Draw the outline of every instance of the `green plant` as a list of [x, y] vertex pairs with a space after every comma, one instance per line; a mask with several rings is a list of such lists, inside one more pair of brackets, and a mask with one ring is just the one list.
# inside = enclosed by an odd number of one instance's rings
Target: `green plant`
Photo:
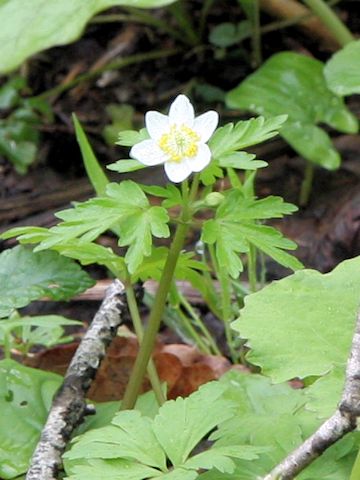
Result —
[[[282, 117], [266, 120], [260, 118], [221, 127], [209, 138], [216, 127], [218, 114], [209, 111], [194, 120], [193, 108], [186, 96], [179, 96], [171, 106], [169, 117], [157, 112], [149, 112], [146, 116], [146, 130], [121, 132], [119, 144], [132, 145], [131, 160], [121, 160], [109, 168], [120, 172], [129, 171], [162, 162], [169, 178], [176, 182], [182, 182], [180, 188], [171, 183], [165, 187], [137, 185], [134, 181], [126, 180], [118, 184], [110, 183], [105, 187], [106, 178], [101, 171], [77, 121], [76, 128], [89, 176], [100, 195], [57, 214], [62, 221], [51, 229], [28, 227], [10, 230], [2, 238], [17, 236], [21, 243], [37, 243], [36, 252], [50, 249], [77, 260], [84, 264], [97, 263], [104, 265], [126, 284], [129, 304], [137, 332], [142, 333], [132, 286], [136, 281], [151, 278], [159, 279], [160, 284], [153, 306], [148, 330], [144, 337], [138, 365], [132, 378], [136, 386], [129, 386], [130, 398], [124, 401], [127, 406], [136, 400], [138, 384], [143, 376], [169, 292], [173, 303], [181, 301], [190, 317], [182, 316], [186, 329], [201, 346], [219, 352], [200, 319], [195, 317], [181, 297], [173, 280], [187, 278], [201, 293], [211, 309], [223, 320], [230, 349], [234, 360], [239, 356], [230, 326], [238, 311], [232, 305], [232, 297], [238, 293], [234, 283], [244, 268], [241, 256], [252, 258], [247, 262], [254, 289], [256, 285], [254, 257], [257, 249], [269, 255], [282, 264], [293, 269], [301, 268], [300, 262], [283, 250], [295, 249], [295, 244], [284, 238], [276, 229], [261, 224], [265, 219], [280, 217], [295, 211], [295, 207], [276, 197], [257, 200], [252, 189], [255, 170], [266, 165], [242, 150], [275, 135], [286, 118]], [[110, 228], [119, 236], [119, 245], [127, 249], [123, 257], [94, 242], [100, 234]], [[195, 260], [194, 253], [182, 251], [190, 227], [195, 228], [204, 245], [202, 257]], [[169, 223], [177, 228], [170, 248], [153, 246], [153, 237], [166, 238], [170, 236]], [[218, 192], [213, 192], [216, 179], [225, 175], [229, 175], [231, 187]], [[154, 195], [163, 199], [161, 206], [152, 206], [146, 194]], [[221, 283], [220, 299], [213, 286], [214, 277]], [[242, 182], [235, 170], [243, 170], [247, 172]], [[194, 169], [196, 173], [190, 187], [187, 178]], [[206, 210], [214, 218], [203, 220]], [[172, 208], [180, 208], [180, 215]], [[201, 182], [205, 189], [198, 190]]]
[[25, 79], [19, 76], [14, 76], [7, 81], [0, 89], [0, 110], [4, 111], [4, 117], [0, 119], [0, 153], [4, 155], [14, 166], [19, 173], [26, 173], [28, 168], [35, 160], [40, 137], [38, 129], [43, 120], [51, 121], [52, 117], [52, 113], [49, 105], [45, 100], [30, 98], [23, 98], [21, 93], [26, 87], [26, 83]]
[[100, 474], [112, 479], [172, 478], [191, 479], [197, 478], [199, 469], [207, 470], [214, 469], [220, 472], [232, 473], [236, 464], [231, 460], [235, 458], [254, 461], [265, 448], [236, 445], [221, 447], [214, 445], [209, 450], [190, 456], [191, 453], [203, 438], [218, 425], [232, 417], [236, 404], [222, 395], [225, 389], [222, 384], [216, 382], [205, 385], [187, 399], [179, 398], [175, 401], [166, 402], [152, 420], [136, 411], [125, 411], [117, 413], [109, 425], [97, 430], [89, 431], [75, 440], [71, 449], [64, 457], [66, 473], [69, 479], [80, 479], [86, 477], [90, 479], [98, 478]]
[[54, 300], [66, 300], [92, 286], [95, 282], [75, 262], [61, 256], [55, 252], [41, 252], [35, 253], [28, 247], [18, 246], [11, 249], [6, 250], [0, 254], [0, 318], [10, 317], [15, 310], [27, 306], [30, 302], [47, 296]]
[[344, 96], [360, 93], [360, 74], [357, 66], [360, 60], [360, 41], [356, 41], [349, 43], [332, 57], [326, 64], [324, 70], [324, 74], [329, 88], [337, 95]]
[[81, 322], [69, 319], [56, 315], [48, 315], [32, 317], [26, 316], [22, 317], [16, 312], [8, 319], [2, 319], [0, 322], [0, 345], [3, 345], [5, 358], [11, 359], [11, 350], [15, 350], [23, 355], [27, 355], [31, 348], [35, 345], [49, 347], [70, 341], [74, 338], [70, 336], [64, 336], [64, 327], [71, 325], [81, 325]]
[[[345, 105], [342, 99], [330, 90], [324, 78], [324, 64], [315, 59], [291, 52], [282, 52], [273, 56], [262, 65], [256, 72], [248, 77], [236, 88], [227, 94], [226, 101], [228, 107], [246, 109], [266, 117], [281, 114], [287, 114], [288, 118], [281, 131], [283, 138], [301, 155], [309, 161], [311, 165], [315, 164], [334, 171], [339, 167], [341, 159], [339, 154], [333, 146], [329, 136], [318, 124], [324, 123], [345, 133], [356, 133], [358, 129], [358, 121]], [[302, 204], [306, 203], [311, 187], [311, 173], [308, 173], [308, 180], [305, 185], [300, 200]]]

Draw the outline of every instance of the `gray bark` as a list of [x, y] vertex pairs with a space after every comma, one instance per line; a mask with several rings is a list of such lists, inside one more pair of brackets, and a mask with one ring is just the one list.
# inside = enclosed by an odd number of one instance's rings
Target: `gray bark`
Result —
[[85, 396], [105, 354], [106, 348], [116, 334], [126, 308], [125, 289], [120, 281], [115, 280], [106, 291], [106, 295], [92, 322], [82, 340], [67, 370], [63, 383], [54, 397], [47, 421], [42, 431], [40, 439], [31, 460], [26, 480], [56, 480], [62, 464], [61, 457], [74, 430], [84, 419], [86, 415], [95, 413], [94, 408], [86, 404]]

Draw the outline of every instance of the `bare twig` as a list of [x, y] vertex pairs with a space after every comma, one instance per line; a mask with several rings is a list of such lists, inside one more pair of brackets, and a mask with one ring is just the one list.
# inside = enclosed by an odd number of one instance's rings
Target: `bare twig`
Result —
[[61, 456], [74, 430], [83, 420], [85, 416], [94, 412], [94, 408], [86, 404], [85, 395], [104, 356], [106, 348], [114, 337], [122, 320], [122, 313], [125, 307], [125, 289], [120, 281], [115, 280], [106, 291], [106, 295], [88, 330], [80, 344], [69, 366], [62, 385], [55, 396], [45, 425], [42, 432], [40, 440], [33, 455], [27, 475], [25, 480], [56, 480], [58, 472], [61, 466]]
[[354, 430], [357, 424], [357, 419], [360, 415], [360, 311], [359, 311], [346, 371], [346, 378], [342, 397], [337, 409], [333, 415], [320, 426], [318, 430], [299, 447], [291, 453], [266, 476], [263, 480], [290, 480], [323, 453], [328, 448], [339, 440], [346, 434]]

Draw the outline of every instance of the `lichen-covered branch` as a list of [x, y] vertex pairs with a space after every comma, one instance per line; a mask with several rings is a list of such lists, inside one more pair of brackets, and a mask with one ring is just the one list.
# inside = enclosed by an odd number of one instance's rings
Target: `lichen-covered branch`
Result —
[[319, 427], [320, 428], [299, 447], [291, 453], [266, 476], [263, 480], [291, 480], [300, 472], [317, 458], [328, 448], [339, 440], [346, 434], [354, 430], [357, 424], [357, 419], [360, 415], [360, 310], [357, 317], [356, 326], [346, 370], [346, 377], [345, 384], [341, 400], [335, 413]]
[[122, 315], [126, 307], [125, 294], [125, 289], [120, 281], [115, 280], [106, 291], [106, 295], [92, 322], [82, 340], [68, 368], [62, 385], [55, 396], [38, 444], [33, 455], [27, 475], [25, 480], [56, 480], [61, 464], [61, 456], [74, 430], [83, 420], [86, 415], [94, 413], [94, 409], [86, 404], [85, 396], [105, 354], [106, 348], [116, 334], [118, 328], [122, 321]]

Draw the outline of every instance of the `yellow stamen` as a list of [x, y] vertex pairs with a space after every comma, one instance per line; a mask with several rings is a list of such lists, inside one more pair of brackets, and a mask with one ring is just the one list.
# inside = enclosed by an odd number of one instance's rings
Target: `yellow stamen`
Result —
[[158, 144], [161, 149], [169, 156], [171, 161], [176, 162], [181, 162], [186, 157], [196, 157], [198, 150], [198, 142], [200, 141], [200, 137], [196, 132], [186, 125], [182, 124], [183, 125], [172, 125], [168, 133], [163, 134], [159, 140]]

